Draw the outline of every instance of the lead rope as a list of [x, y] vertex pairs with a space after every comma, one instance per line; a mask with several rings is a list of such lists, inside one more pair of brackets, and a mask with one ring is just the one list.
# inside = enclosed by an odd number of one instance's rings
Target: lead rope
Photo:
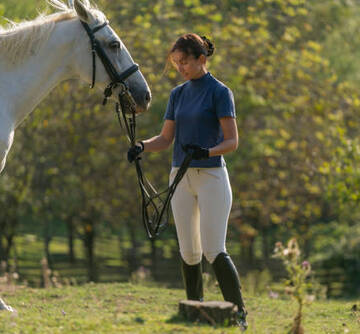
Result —
[[[144, 177], [140, 162], [141, 158], [137, 156], [135, 163], [138, 181], [142, 199], [142, 217], [143, 225], [150, 240], [154, 239], [169, 225], [170, 211], [170, 206], [171, 200], [175, 192], [177, 186], [180, 182], [185, 174], [189, 166], [192, 159], [192, 152], [189, 152], [185, 157], [171, 185], [162, 192], [157, 192], [150, 182]], [[123, 107], [122, 109], [118, 102], [116, 105], [116, 113], [120, 126], [123, 127], [121, 120], [120, 111], [123, 117], [128, 139], [132, 147], [134, 147], [136, 143], [136, 125], [135, 114], [133, 111], [131, 117], [127, 118]], [[119, 96], [119, 100], [121, 101], [121, 96]], [[161, 198], [165, 196], [165, 199]]]

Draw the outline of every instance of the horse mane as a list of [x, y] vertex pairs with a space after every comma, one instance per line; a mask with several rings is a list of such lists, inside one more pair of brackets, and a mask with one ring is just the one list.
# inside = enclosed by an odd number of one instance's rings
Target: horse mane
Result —
[[[60, 0], [47, 0], [50, 6], [59, 11], [50, 15], [39, 14], [39, 16], [33, 20], [29, 21], [24, 21], [17, 23], [7, 19], [8, 23], [6, 27], [0, 27], [0, 55], [3, 56], [13, 65], [17, 64], [21, 62], [31, 55], [36, 53], [40, 48], [49, 38], [57, 22], [65, 21], [77, 17], [77, 14], [73, 7], [68, 6]], [[88, 0], [82, 0], [85, 6], [92, 10], [93, 8]]]

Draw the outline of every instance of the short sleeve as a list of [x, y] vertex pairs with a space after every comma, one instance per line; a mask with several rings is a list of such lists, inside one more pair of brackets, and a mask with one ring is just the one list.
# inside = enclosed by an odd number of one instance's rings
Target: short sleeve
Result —
[[232, 91], [227, 87], [223, 86], [218, 88], [215, 92], [215, 106], [216, 114], [218, 118], [226, 117], [230, 117], [235, 118], [236, 116], [234, 98]]
[[164, 117], [164, 120], [175, 120], [174, 105], [174, 91], [172, 91], [169, 98], [166, 110]]

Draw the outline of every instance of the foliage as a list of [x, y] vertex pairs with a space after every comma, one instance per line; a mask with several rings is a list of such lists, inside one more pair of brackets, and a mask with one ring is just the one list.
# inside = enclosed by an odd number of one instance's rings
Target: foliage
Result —
[[16, 22], [23, 19], [30, 19], [36, 15], [39, 11], [43, 11], [46, 6], [46, 2], [42, 0], [35, 0], [19, 1], [15, 2], [11, 0], [2, 0], [0, 6], [0, 12], [1, 16], [0, 20], [0, 24], [6, 23], [5, 17], [6, 18]]

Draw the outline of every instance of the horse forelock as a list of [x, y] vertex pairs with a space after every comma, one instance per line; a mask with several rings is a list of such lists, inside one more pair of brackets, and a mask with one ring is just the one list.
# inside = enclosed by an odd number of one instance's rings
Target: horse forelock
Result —
[[[15, 65], [24, 60], [31, 55], [36, 53], [40, 48], [49, 38], [54, 28], [56, 23], [73, 19], [78, 16], [74, 9], [69, 7], [59, 0], [48, 0], [48, 3], [53, 7], [60, 11], [49, 15], [40, 14], [38, 17], [31, 21], [25, 21], [18, 23], [8, 20], [8, 24], [4, 27], [0, 27], [0, 56], [4, 57], [9, 61], [10, 65]], [[103, 13], [90, 6], [90, 2], [86, 0], [82, 2], [93, 12], [95, 17], [102, 19]]]

